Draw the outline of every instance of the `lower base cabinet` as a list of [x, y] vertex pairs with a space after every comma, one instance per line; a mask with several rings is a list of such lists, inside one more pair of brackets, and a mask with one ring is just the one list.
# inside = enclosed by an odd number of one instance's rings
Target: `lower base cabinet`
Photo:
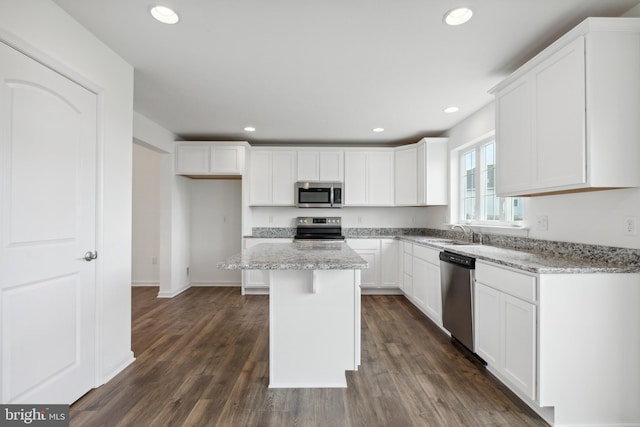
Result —
[[[433, 321], [440, 326], [442, 326], [442, 308], [439, 257], [439, 250], [413, 244], [409, 244], [410, 248], [405, 247], [403, 253], [404, 259], [403, 286], [403, 290], [406, 296]], [[408, 245], [404, 241], [403, 245]]]
[[512, 296], [476, 281], [475, 292], [475, 313], [476, 353], [485, 360], [490, 368], [520, 390], [525, 396], [532, 400], [536, 400], [536, 305]]
[[351, 248], [369, 263], [369, 268], [361, 270], [361, 289], [366, 292], [368, 290], [371, 292], [383, 292], [399, 288], [398, 261], [399, 263], [399, 242], [393, 239], [350, 239], [346, 242]]

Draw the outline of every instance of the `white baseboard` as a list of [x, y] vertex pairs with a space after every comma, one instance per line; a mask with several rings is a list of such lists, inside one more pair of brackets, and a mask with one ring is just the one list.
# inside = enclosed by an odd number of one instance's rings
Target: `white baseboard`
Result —
[[133, 286], [131, 287], [158, 287], [159, 285], [159, 281], [132, 281], [131, 285]]
[[361, 294], [364, 295], [403, 295], [403, 291], [398, 288], [365, 288], [361, 287]]
[[136, 360], [133, 351], [130, 351], [126, 358], [118, 364], [107, 373], [102, 376], [102, 382], [98, 385], [102, 385], [113, 379], [117, 375], [121, 372]]
[[182, 288], [177, 290], [171, 291], [161, 291], [159, 292], [157, 297], [160, 298], [172, 298], [178, 295], [187, 290], [192, 286], [189, 284]]
[[240, 283], [236, 282], [197, 282], [193, 281], [195, 282], [191, 282], [191, 286], [194, 287], [240, 287], [241, 285]]

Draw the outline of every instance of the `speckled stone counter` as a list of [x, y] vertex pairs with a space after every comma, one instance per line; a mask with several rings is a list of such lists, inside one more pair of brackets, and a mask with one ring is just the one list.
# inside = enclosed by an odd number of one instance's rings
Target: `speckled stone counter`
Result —
[[364, 269], [368, 268], [368, 262], [361, 257], [344, 242], [298, 242], [296, 243], [264, 243], [244, 250], [239, 254], [233, 256], [217, 264], [218, 269], [239, 270], [341, 270]]
[[[594, 253], [591, 257], [582, 256], [578, 257], [572, 257], [551, 252], [518, 250], [451, 240], [420, 236], [400, 236], [398, 239], [438, 249], [451, 251], [464, 255], [529, 272], [541, 274], [578, 274], [601, 273], [635, 273], [640, 272], [640, 259], [627, 256], [619, 256], [620, 262], [616, 263], [612, 260]], [[623, 248], [609, 248], [613, 251]]]

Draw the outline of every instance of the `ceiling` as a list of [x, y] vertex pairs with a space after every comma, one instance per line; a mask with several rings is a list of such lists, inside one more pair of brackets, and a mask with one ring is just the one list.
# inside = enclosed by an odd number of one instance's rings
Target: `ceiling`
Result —
[[[154, 0], [53, 0], [135, 68], [134, 110], [184, 139], [237, 140], [261, 143], [398, 145], [417, 141], [424, 136], [438, 136], [492, 100], [488, 90], [565, 32], [589, 16], [618, 16], [639, 4], [640, 0], [179, 0], [160, 0], [161, 4], [174, 8], [182, 18], [176, 26], [158, 23], [148, 14]], [[443, 24], [444, 12], [462, 5], [473, 8], [474, 16], [466, 25], [454, 27]], [[459, 106], [458, 113], [445, 114], [444, 107]], [[246, 126], [256, 127], [255, 133], [242, 130]], [[385, 128], [385, 132], [371, 132], [376, 127]]]

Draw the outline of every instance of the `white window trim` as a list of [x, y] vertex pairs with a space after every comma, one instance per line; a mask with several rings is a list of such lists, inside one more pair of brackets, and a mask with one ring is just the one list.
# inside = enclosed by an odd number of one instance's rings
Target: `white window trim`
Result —
[[[449, 217], [452, 223], [456, 223], [485, 228], [518, 229], [524, 229], [525, 220], [521, 221], [513, 222], [501, 220], [469, 220], [463, 219], [463, 208], [460, 196], [462, 190], [461, 173], [461, 155], [472, 147], [488, 143], [495, 140], [495, 129], [472, 140], [467, 143], [455, 148], [450, 151], [450, 196]], [[481, 173], [478, 170], [476, 178], [481, 178], [477, 182], [477, 186], [481, 185], [483, 178], [480, 177]], [[482, 208], [481, 201], [477, 206], [477, 210]]]

